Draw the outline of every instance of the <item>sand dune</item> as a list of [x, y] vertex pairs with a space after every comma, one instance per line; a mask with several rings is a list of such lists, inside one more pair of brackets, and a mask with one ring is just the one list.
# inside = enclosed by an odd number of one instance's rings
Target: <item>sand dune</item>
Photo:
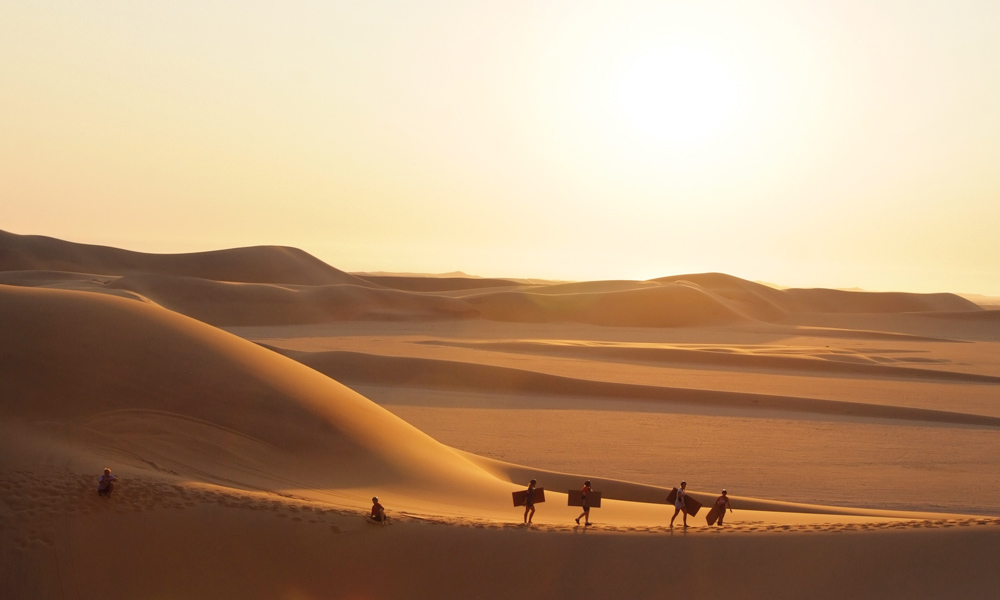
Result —
[[667, 284], [686, 285], [700, 290], [725, 303], [741, 314], [753, 319], [770, 322], [779, 321], [785, 316], [788, 310], [784, 305], [780, 291], [766, 286], [721, 273], [706, 273], [657, 278], [651, 281]]
[[767, 321], [779, 319], [783, 312], [816, 313], [894, 313], [940, 311], [955, 312], [975, 312], [983, 310], [978, 305], [955, 294], [947, 293], [925, 294], [890, 292], [861, 292], [826, 289], [799, 289], [793, 288], [780, 290], [720, 273], [707, 273], [665, 277], [652, 280], [660, 282], [685, 283], [727, 300], [737, 309], [754, 318]]
[[314, 285], [349, 284], [371, 287], [375, 285], [334, 268], [299, 249], [275, 246], [262, 246], [183, 254], [155, 254], [136, 252], [109, 247], [69, 242], [44, 236], [21, 235], [0, 231], [0, 271], [33, 270], [123, 275], [151, 273], [235, 282]]
[[421, 295], [395, 290], [344, 285], [334, 285], [294, 287], [262, 284], [231, 283], [158, 275], [135, 275], [120, 278], [108, 283], [107, 288], [131, 291], [148, 298], [169, 309], [217, 326], [306, 324], [346, 320], [398, 320], [403, 321], [474, 317], [477, 313], [461, 301], [448, 298]]
[[626, 384], [570, 378], [524, 370], [461, 362], [409, 357], [397, 357], [338, 351], [310, 353], [273, 349], [346, 384], [396, 385], [454, 390], [471, 390], [525, 394], [563, 395], [579, 397], [595, 397], [695, 405], [702, 408], [723, 407], [757, 410], [774, 410], [820, 414], [844, 417], [892, 419], [928, 422], [1000, 427], [1000, 418], [956, 412], [798, 397]]
[[[590, 380], [590, 365], [623, 370], [645, 361], [681, 371], [812, 373], [870, 384], [985, 390], [997, 385], [993, 342], [943, 343], [957, 333], [990, 331], [995, 321], [949, 295], [868, 294], [827, 290], [776, 290], [720, 274], [690, 275], [647, 282], [615, 281], [544, 285], [508, 280], [362, 280], [290, 248], [260, 247], [178, 255], [154, 255], [0, 232], [0, 597], [340, 598], [504, 598], [528, 592], [562, 599], [587, 595], [614, 597], [840, 598], [993, 597], [1000, 579], [992, 564], [1000, 523], [995, 517], [884, 510], [887, 492], [859, 507], [833, 507], [733, 494], [734, 509], [724, 529], [708, 528], [700, 516], [689, 531], [667, 529], [666, 487], [621, 480], [615, 472], [666, 460], [689, 472], [692, 455], [706, 452], [699, 475], [705, 481], [720, 459], [718, 441], [730, 437], [756, 448], [746, 478], [787, 472], [776, 469], [782, 453], [800, 453], [804, 445], [782, 447], [763, 418], [690, 424], [723, 408], [752, 413], [816, 415], [798, 434], [837, 441], [828, 424], [920, 431], [888, 440], [887, 445], [913, 439], [949, 447], [939, 460], [980, 458], [987, 466], [999, 418], [972, 413], [991, 399], [965, 398], [963, 412], [895, 405], [810, 398], [807, 382], [785, 394]], [[446, 446], [341, 383], [437, 397], [460, 392], [517, 398], [520, 403], [557, 396], [567, 407], [579, 402], [688, 406], [687, 418], [668, 421], [702, 437], [681, 453], [671, 437], [663, 454], [635, 460], [644, 443], [635, 424], [644, 416], [600, 412], [624, 425], [632, 458], [594, 474], [594, 457], [571, 470], [541, 469], [478, 456]], [[295, 331], [315, 344], [334, 322], [339, 342], [372, 351], [276, 352], [211, 326], [273, 325], [276, 337]], [[533, 429], [543, 438], [510, 438], [524, 450], [561, 447], [574, 455], [607, 453], [609, 427], [586, 428], [576, 421]], [[874, 359], [885, 340], [947, 347], [947, 355], [919, 368]], [[593, 479], [606, 498], [590, 530], [574, 524], [566, 494], [585, 477]], [[534, 476], [548, 489], [532, 528], [521, 527], [509, 494]], [[879, 340], [864, 352], [774, 349], [807, 331], [830, 340]], [[564, 361], [582, 377], [472, 362], [476, 356], [493, 355], [515, 366]], [[395, 521], [388, 527], [368, 525], [362, 517], [372, 494], [381, 495]], [[111, 499], [97, 499], [94, 478], [105, 465], [122, 477]], [[556, 336], [502, 335], [524, 325], [581, 336], [576, 344], [545, 342]], [[865, 491], [876, 490], [880, 456], [864, 447]], [[468, 436], [484, 436], [471, 411], [448, 416]], [[666, 336], [723, 337], [717, 348], [684, 346]], [[935, 449], [908, 442], [896, 450], [911, 464]], [[753, 338], [741, 352], [721, 353], [729, 336]], [[440, 358], [391, 355], [407, 345]], [[484, 409], [482, 419], [496, 431], [502, 411]], [[986, 475], [971, 489], [991, 493], [997, 486]], [[694, 487], [692, 497], [711, 502], [716, 493]], [[654, 424], [655, 437], [672, 436], [672, 429]], [[793, 466], [812, 464], [808, 448]], [[961, 454], [971, 439], [981, 455]], [[933, 341], [911, 335], [915, 331], [942, 336]], [[963, 503], [984, 513], [982, 500]]]
[[[5, 418], [56, 421], [106, 432], [110, 443], [120, 435], [142, 433], [198, 439], [204, 450], [212, 447], [222, 463], [233, 440], [262, 454], [268, 447], [289, 462], [285, 467], [313, 485], [356, 483], [360, 485], [387, 479], [425, 491], [444, 484], [487, 490], [491, 481], [463, 458], [361, 396], [313, 370], [209, 326], [149, 304], [93, 294], [0, 286], [0, 376], [5, 388], [0, 412]], [[295, 465], [310, 463], [309, 470]]]
[[393, 289], [417, 292], [436, 292], [462, 290], [472, 290], [486, 288], [522, 287], [524, 285], [515, 281], [502, 279], [459, 277], [424, 277], [357, 275], [362, 279], [381, 286]]
[[742, 321], [743, 317], [729, 307], [698, 290], [678, 285], [665, 285], [620, 291], [558, 294], [552, 295], [527, 292], [501, 292], [468, 297], [467, 302], [481, 312], [483, 318], [500, 321], [541, 322], [554, 322], [563, 321], [622, 327], [671, 327], [716, 324], [730, 324]]
[[531, 529], [495, 522], [399, 515], [392, 527], [372, 527], [355, 517], [319, 504], [293, 499], [226, 493], [211, 489], [134, 481], [129, 491], [144, 501], [132, 503], [124, 493], [116, 503], [66, 502], [88, 485], [77, 481], [49, 488], [46, 510], [70, 509], [37, 531], [50, 542], [25, 542], [20, 551], [38, 563], [17, 562], [32, 568], [11, 573], [10, 597], [64, 598], [67, 589], [80, 598], [106, 597], [110, 578], [114, 596], [125, 598], [456, 598], [502, 599], [526, 591], [549, 598], [624, 597], [652, 600], [670, 594], [694, 598], [739, 598], [772, 600], [862, 598], [909, 600], [916, 598], [992, 598], [999, 582], [990, 550], [1000, 539], [1000, 528], [990, 522], [939, 520], [915, 530], [892, 523], [853, 522], [842, 516], [835, 522], [775, 526], [750, 522], [720, 530], [669, 531], [664, 527], [609, 526], [602, 532], [540, 524]]
[[[219, 326], [318, 323], [349, 319], [410, 320], [479, 318], [507, 322], [577, 322], [612, 327], [684, 327], [733, 324], [746, 321], [785, 322], [790, 315], [943, 312], [954, 314], [984, 312], [979, 306], [954, 294], [867, 293], [817, 289], [775, 289], [727, 275], [715, 273], [682, 275], [646, 281], [605, 281], [525, 285], [514, 280], [450, 277], [358, 277], [342, 272], [297, 249], [267, 246], [185, 254], [149, 254], [0, 231], [0, 280], [7, 284], [109, 292], [127, 297], [146, 298], [178, 312]], [[241, 286], [224, 284], [261, 284]]]
[[953, 371], [900, 366], [900, 363], [926, 362], [931, 359], [877, 356], [878, 360], [863, 355], [831, 352], [816, 348], [811, 355], [799, 350], [798, 355], [784, 354], [778, 349], [759, 348], [754, 350], [726, 347], [712, 347], [692, 348], [608, 343], [598, 344], [571, 343], [562, 341], [476, 342], [428, 341], [421, 343], [464, 347], [478, 350], [559, 356], [596, 360], [611, 360], [625, 362], [640, 362], [670, 365], [682, 365], [692, 368], [735, 368], [786, 373], [795, 372], [842, 376], [847, 375], [863, 378], [899, 378], [978, 383], [1000, 385], [1000, 377]]
[[340, 285], [304, 286], [222, 282], [204, 279], [156, 274], [129, 275], [118, 277], [34, 271], [0, 271], [0, 284], [95, 292], [152, 302], [176, 312], [216, 326], [313, 324], [347, 320], [363, 320], [412, 321], [477, 317], [477, 311], [461, 301], [445, 297], [425, 296], [390, 289]]
[[789, 304], [800, 312], [863, 313], [888, 313], [945, 311], [949, 312], [970, 311], [982, 311], [981, 307], [955, 294], [945, 293], [923, 294], [892, 292], [857, 292], [821, 289], [789, 289], [783, 291], [789, 298]]

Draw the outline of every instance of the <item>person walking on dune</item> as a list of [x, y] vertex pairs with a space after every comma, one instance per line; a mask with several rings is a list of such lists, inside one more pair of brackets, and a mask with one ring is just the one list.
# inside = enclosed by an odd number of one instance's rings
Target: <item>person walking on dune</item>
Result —
[[111, 474], [111, 470], [105, 467], [103, 475], [99, 478], [98, 493], [99, 496], [103, 496], [110, 497], [114, 487], [114, 481], [116, 481], [117, 477]]
[[675, 500], [674, 499], [675, 512], [670, 522], [670, 528], [673, 528], [674, 521], [678, 513], [683, 512], [683, 526], [686, 530], [688, 526], [686, 522], [687, 515], [688, 513], [686, 505], [686, 481], [682, 481], [680, 489], [677, 492]]
[[536, 488], [535, 488], [537, 481], [533, 478], [529, 483], [529, 485], [526, 491], [525, 502], [524, 522], [530, 525], [535, 511], [534, 505]]
[[591, 480], [586, 480], [581, 492], [583, 511], [575, 520], [578, 525], [580, 522], [580, 518], [585, 518], [585, 527], [590, 526], [589, 515], [590, 507], [588, 501], [588, 494], [592, 491]]
[[727, 493], [727, 490], [723, 489], [722, 491], [722, 495], [717, 498], [713, 506], [720, 511], [719, 516], [715, 524], [719, 526], [723, 525], [723, 521], [725, 514], [725, 510], [728, 508], [731, 514], [733, 512], [731, 506]]

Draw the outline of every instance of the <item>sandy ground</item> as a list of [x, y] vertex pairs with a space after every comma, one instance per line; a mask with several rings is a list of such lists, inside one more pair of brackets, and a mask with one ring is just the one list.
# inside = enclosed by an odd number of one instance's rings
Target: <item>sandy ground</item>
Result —
[[[594, 282], [548, 285], [502, 281], [496, 289], [451, 279], [428, 286], [417, 280], [357, 279], [293, 249], [264, 247], [188, 255], [149, 255], [0, 232], [0, 598], [504, 598], [529, 592], [553, 597], [842, 598], [994, 598], [1000, 579], [993, 565], [1000, 524], [1000, 319], [955, 295], [854, 294], [829, 290], [775, 290], [714, 273], [642, 282]], [[706, 526], [704, 511], [671, 529], [666, 495], [682, 479], [689, 481], [692, 498], [710, 504], [725, 486], [735, 508], [722, 528]], [[576, 524], [568, 497], [588, 477], [605, 497], [589, 528]], [[529, 528], [510, 497], [532, 477], [547, 491]], [[393, 520], [385, 527], [364, 520], [372, 495], [378, 495]], [[120, 477], [111, 498], [97, 498], [96, 479], [105, 466]]]
[[[344, 382], [358, 377], [357, 390], [445, 443], [480, 455], [551, 470], [594, 475], [605, 474], [652, 485], [671, 486], [685, 478], [699, 489], [737, 489], [750, 496], [814, 503], [907, 510], [940, 510], [995, 515], [1000, 504], [1000, 438], [995, 427], [858, 416], [857, 409], [834, 414], [758, 409], [751, 405], [714, 407], [694, 404], [555, 394], [548, 388], [525, 393], [509, 385], [457, 386], [424, 379], [414, 384], [380, 382], [344, 372]], [[316, 354], [331, 350], [383, 355], [431, 358], [450, 362], [427, 366], [447, 370], [450, 364], [474, 363], [528, 370], [584, 380], [728, 391], [1000, 416], [1000, 387], [991, 383], [932, 380], [927, 372], [903, 376], [823, 371], [829, 362], [814, 356], [900, 356], [920, 359], [921, 370], [993, 376], [997, 371], [1000, 346], [996, 341], [858, 340], [839, 330], [837, 338], [779, 336], [758, 326], [751, 330], [683, 329], [639, 333], [645, 348], [721, 348], [796, 357], [816, 365], [777, 364], [755, 369], [703, 364], [686, 367], [673, 362], [571, 357], [568, 352], [546, 353], [544, 340], [560, 340], [559, 345], [575, 350], [622, 343], [636, 331], [561, 325], [526, 325], [507, 329], [508, 339], [534, 340], [534, 352], [479, 349], [513, 346], [493, 324], [405, 324], [395, 336], [393, 324], [351, 324], [309, 328], [238, 328], [235, 332], [260, 342]], [[835, 362], [849, 366], [867, 363]]]

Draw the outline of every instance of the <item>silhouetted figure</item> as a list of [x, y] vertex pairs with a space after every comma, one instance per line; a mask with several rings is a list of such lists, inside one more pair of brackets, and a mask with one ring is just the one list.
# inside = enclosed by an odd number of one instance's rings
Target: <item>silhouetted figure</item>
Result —
[[677, 493], [674, 503], [675, 508], [675, 512], [670, 522], [671, 529], [678, 513], [683, 512], [683, 526], [686, 530], [687, 526], [686, 519], [688, 513], [686, 503], [686, 482], [682, 480], [681, 486]]
[[373, 504], [370, 517], [373, 521], [385, 524], [388, 522], [388, 517], [386, 516], [384, 507], [380, 503], [378, 497], [373, 497], [372, 500]]
[[589, 515], [590, 507], [588, 503], [588, 494], [592, 491], [591, 480], [586, 480], [581, 490], [581, 494], [583, 505], [583, 511], [575, 520], [578, 525], [580, 522], [580, 518], [585, 518], [585, 526], [590, 526]]
[[525, 504], [524, 523], [531, 524], [533, 516], [535, 512], [534, 502], [535, 500], [535, 492], [536, 480], [532, 479], [529, 483], [529, 485], [526, 491]]
[[725, 515], [725, 510], [728, 508], [731, 514], [733, 512], [727, 494], [727, 490], [723, 489], [722, 491], [722, 495], [717, 498], [713, 506], [720, 508], [721, 512], [716, 522], [716, 525], [721, 526]]
[[114, 481], [116, 481], [117, 477], [111, 474], [110, 468], [106, 468], [99, 480], [98, 490], [98, 495], [101, 496], [110, 497], [114, 487]]

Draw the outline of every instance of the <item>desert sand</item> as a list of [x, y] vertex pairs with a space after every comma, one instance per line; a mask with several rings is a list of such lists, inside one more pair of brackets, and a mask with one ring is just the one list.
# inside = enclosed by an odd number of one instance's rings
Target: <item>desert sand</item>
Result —
[[[995, 598], [1000, 582], [994, 559], [1000, 539], [1000, 314], [957, 295], [777, 289], [723, 274], [696, 274], [642, 281], [552, 283], [505, 279], [347, 274], [297, 249], [268, 246], [179, 255], [155, 255], [0, 231], [0, 598], [509, 598], [514, 596], [638, 598]], [[681, 481], [706, 505], [727, 487], [734, 509], [722, 527], [707, 527], [704, 511], [671, 529], [666, 494]], [[589, 528], [574, 523], [566, 495], [590, 478], [605, 497]], [[533, 477], [547, 492], [529, 528], [510, 497]], [[96, 496], [97, 478], [106, 466], [119, 478], [110, 499]], [[388, 509], [390, 525], [371, 524], [365, 517], [375, 494]]]

